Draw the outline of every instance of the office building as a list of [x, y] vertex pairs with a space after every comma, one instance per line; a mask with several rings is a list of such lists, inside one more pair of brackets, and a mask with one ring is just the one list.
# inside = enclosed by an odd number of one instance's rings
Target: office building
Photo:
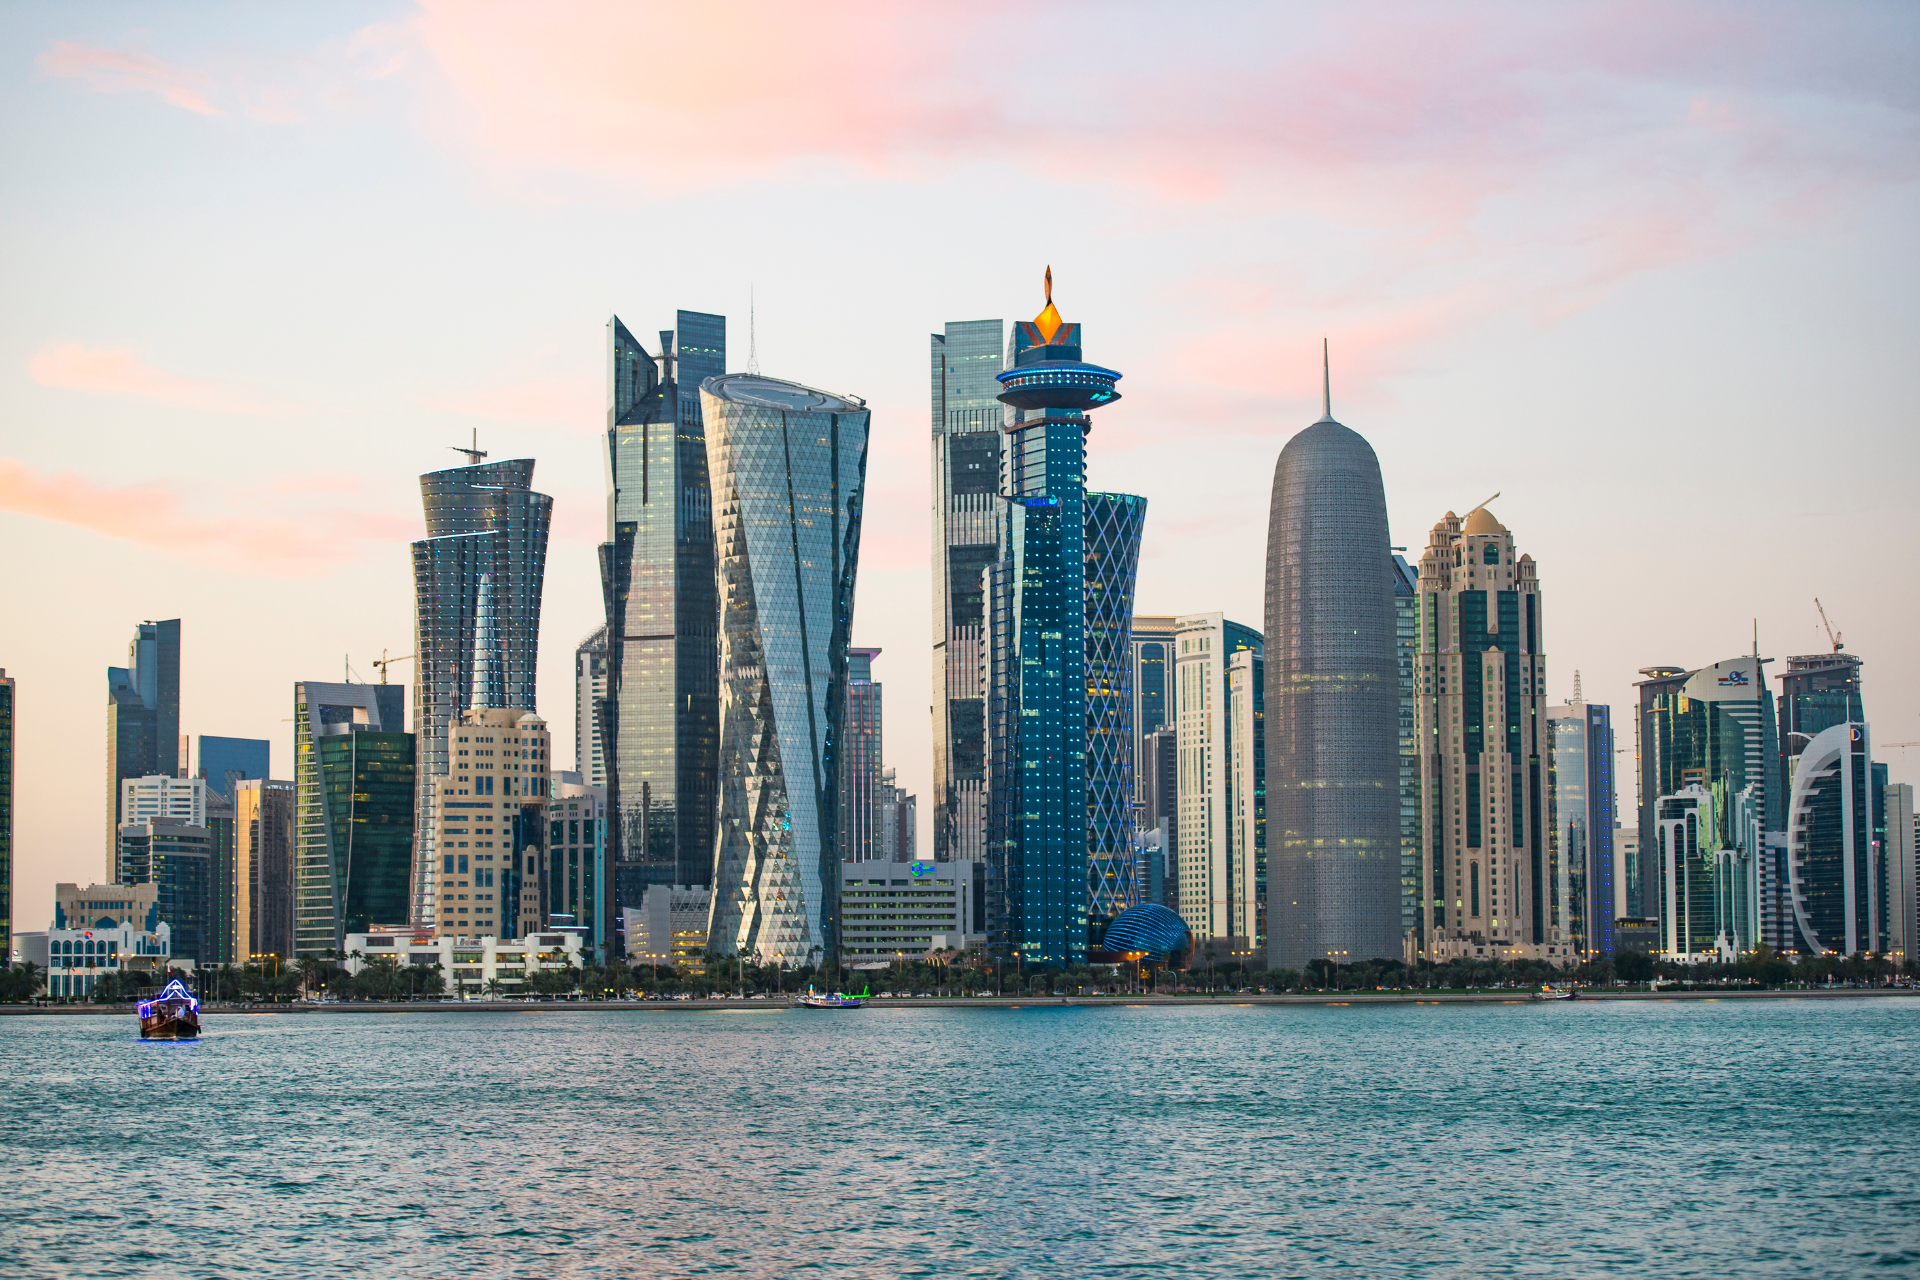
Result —
[[1400, 862], [1400, 926], [1404, 958], [1412, 963], [1422, 946], [1418, 892], [1420, 853], [1420, 754], [1417, 727], [1418, 701], [1418, 594], [1417, 573], [1401, 554], [1392, 555], [1395, 661], [1398, 695], [1398, 799]]
[[[484, 451], [466, 450], [471, 464], [420, 476], [427, 537], [412, 544], [416, 632], [413, 728], [418, 754], [415, 783], [414, 848], [410, 909], [414, 922], [425, 924], [437, 919], [435, 894], [440, 875], [431, 811], [451, 763], [448, 735], [470, 707], [535, 710], [539, 632], [552, 499], [531, 489], [535, 461], [523, 458], [486, 463]], [[392, 715], [380, 717], [383, 733], [403, 730], [402, 688], [391, 686]], [[398, 923], [402, 916], [380, 916], [375, 923]]]
[[243, 937], [239, 922], [240, 890], [238, 882], [236, 808], [234, 801], [208, 788], [206, 826], [209, 836], [211, 907], [210, 946], [208, 952], [208, 964], [232, 964], [243, 962]]
[[517, 939], [391, 929], [350, 934], [345, 941], [344, 970], [354, 975], [383, 966], [437, 968], [447, 994], [464, 1000], [523, 995], [535, 975], [547, 971], [579, 971], [584, 965], [580, 937], [569, 931], [555, 931]]
[[720, 797], [710, 944], [716, 952], [796, 964], [831, 953], [837, 942], [840, 757], [870, 416], [863, 402], [758, 375], [729, 375], [704, 382], [701, 393], [714, 499], [720, 602]]
[[[1689, 957], [1705, 953], [1687, 939], [1690, 933], [1711, 928], [1726, 935], [1721, 950], [1738, 954], [1766, 940], [1770, 923], [1780, 918], [1778, 858], [1769, 854], [1768, 831], [1780, 830], [1774, 708], [1762, 673], [1764, 661], [1753, 653], [1691, 671], [1665, 665], [1641, 669], [1636, 737], [1639, 761], [1640, 895], [1628, 903], [1634, 914], [1660, 921], [1665, 939]], [[1688, 879], [1686, 860], [1676, 860], [1660, 826], [1662, 809], [1697, 814], [1689, 822], [1711, 824], [1699, 832], [1703, 858], [1739, 882], [1738, 913], [1711, 926], [1693, 909], [1685, 922], [1670, 918], [1669, 909], [1688, 911], [1686, 894], [1672, 882], [1675, 875]], [[1703, 787], [1712, 802], [1702, 806], [1681, 798], [1690, 786]]]
[[870, 648], [850, 648], [841, 747], [839, 828], [843, 858], [861, 862], [879, 856], [877, 832], [879, 789], [883, 765], [882, 686], [873, 679], [872, 664], [882, 651]]
[[287, 958], [294, 954], [295, 849], [295, 784], [285, 780], [252, 779], [236, 781], [234, 788], [234, 928], [237, 963], [264, 956]]
[[201, 965], [217, 963], [214, 954], [216, 931], [214, 915], [214, 864], [211, 837], [206, 827], [164, 818], [122, 824], [113, 884], [120, 886], [154, 885], [158, 919], [170, 928], [170, 955]]
[[604, 623], [577, 646], [575, 653], [575, 700], [576, 770], [583, 785], [602, 787], [607, 785], [606, 754], [602, 721], [609, 690], [606, 630]]
[[1177, 911], [1179, 906], [1177, 848], [1178, 814], [1178, 729], [1165, 727], [1143, 736], [1137, 761], [1135, 801], [1138, 807], [1142, 849], [1140, 860], [1146, 871], [1136, 873], [1137, 880], [1147, 887], [1146, 900]]
[[416, 735], [399, 730], [402, 689], [398, 686], [313, 682], [295, 684], [295, 869], [294, 948], [297, 955], [323, 956], [344, 947], [346, 934], [408, 921], [411, 900], [416, 792]]
[[201, 735], [198, 740], [197, 755], [192, 776], [206, 780], [210, 794], [221, 795], [232, 801], [234, 782], [238, 780], [258, 780], [270, 777], [270, 744], [268, 740], [261, 740]]
[[934, 755], [933, 855], [936, 861], [975, 861], [983, 858], [986, 838], [985, 687], [986, 596], [983, 575], [999, 556], [1002, 427], [1008, 416], [996, 377], [1006, 366], [1002, 319], [946, 323], [944, 332], [930, 335], [933, 490], [934, 651], [932, 696]]
[[1142, 899], [1137, 873], [1139, 841], [1135, 803], [1135, 697], [1131, 684], [1135, 664], [1131, 639], [1132, 613], [1147, 501], [1137, 495], [1090, 492], [1085, 494], [1084, 626], [1087, 711], [1085, 738], [1089, 929], [1102, 933], [1105, 923]]
[[548, 926], [565, 916], [582, 932], [582, 944], [587, 954], [599, 962], [609, 961], [608, 946], [613, 909], [607, 840], [607, 795], [605, 786], [583, 784], [577, 774], [555, 778], [547, 811], [549, 832], [546, 846]]
[[1884, 920], [1882, 867], [1873, 839], [1874, 813], [1885, 794], [1875, 795], [1870, 728], [1864, 715], [1860, 658], [1836, 651], [1828, 654], [1790, 656], [1780, 680], [1778, 746], [1786, 792], [1784, 814], [1785, 854], [1781, 949], [1807, 954], [1881, 951]]
[[1228, 815], [1228, 936], [1246, 941], [1236, 949], [1264, 955], [1266, 888], [1266, 821], [1264, 697], [1264, 660], [1257, 648], [1244, 648], [1230, 654], [1227, 665], [1225, 771], [1228, 775], [1225, 799]]
[[725, 318], [679, 310], [675, 330], [659, 331], [659, 355], [650, 355], [616, 316], [608, 321], [609, 395], [607, 427], [608, 527], [600, 558], [606, 629], [607, 694], [602, 728], [616, 857], [615, 894], [620, 906], [639, 906], [647, 884], [708, 884], [713, 872], [719, 741], [717, 619], [713, 493], [701, 384], [726, 372]]
[[1626, 914], [1616, 882], [1614, 748], [1609, 707], [1584, 703], [1576, 672], [1573, 698], [1563, 705], [1548, 708], [1549, 750], [1549, 925], [1566, 923], [1576, 955], [1593, 960], [1613, 955], [1615, 919]]
[[1886, 952], [1890, 958], [1905, 961], [1915, 956], [1920, 949], [1920, 865], [1917, 861], [1916, 838], [1920, 831], [1916, 824], [1913, 787], [1909, 784], [1885, 784], [1882, 794], [1882, 812], [1884, 816], [1882, 855], [1886, 888]]
[[985, 942], [983, 914], [985, 902], [979, 864], [953, 861], [875, 861], [846, 864], [841, 869], [840, 913], [843, 924], [842, 957], [848, 964], [920, 960], [932, 953], [959, 951]]
[[1616, 920], [1623, 918], [1644, 918], [1629, 910], [1629, 879], [1639, 875], [1641, 868], [1637, 821], [1633, 826], [1616, 823], [1613, 832], [1614, 860], [1614, 890], [1613, 913]]
[[996, 951], [1029, 966], [1063, 967], [1085, 962], [1088, 939], [1088, 783], [1086, 438], [1091, 429], [1090, 411], [1117, 399], [1118, 372], [1082, 361], [1081, 325], [1063, 321], [1052, 300], [1049, 270], [1046, 305], [1036, 320], [1015, 325], [1011, 366], [997, 376], [1001, 400], [1013, 413], [1006, 425], [998, 551], [987, 580], [988, 873], [990, 926]]
[[470, 708], [451, 731], [449, 772], [436, 786], [434, 847], [438, 850], [435, 927], [444, 933], [523, 937], [548, 927], [547, 811], [552, 791], [549, 734], [544, 720], [532, 712], [501, 708]]
[[1423, 746], [1422, 865], [1427, 958], [1436, 960], [1534, 957], [1558, 964], [1574, 962], [1571, 925], [1551, 923], [1547, 853], [1549, 745], [1545, 695], [1544, 618], [1536, 566], [1483, 504], [1462, 520], [1450, 511], [1435, 527], [1420, 561], [1420, 716], [1416, 728]]
[[0, 668], [0, 958], [11, 954], [13, 922], [15, 753], [17, 725], [17, 689], [15, 680], [7, 676], [4, 668]]
[[80, 886], [64, 882], [56, 885], [53, 927], [35, 941], [45, 948], [45, 957], [36, 961], [47, 969], [46, 989], [52, 999], [88, 999], [102, 976], [130, 972], [156, 976], [166, 971], [171, 955], [170, 926], [160, 918], [158, 884]]
[[1265, 585], [1267, 796], [1269, 967], [1301, 969], [1314, 959], [1344, 962], [1401, 957], [1397, 736], [1398, 702], [1391, 556], [1383, 485], [1377, 460], [1366, 440], [1331, 417], [1329, 393], [1320, 419], [1287, 442], [1277, 463], [1270, 510]]
[[887, 768], [882, 770], [876, 794], [875, 858], [888, 861], [910, 861], [917, 858], [917, 797], [897, 785], [895, 770]]
[[1179, 910], [1197, 940], [1256, 937], [1262, 928], [1252, 924], [1254, 868], [1236, 862], [1233, 740], [1229, 672], [1231, 660], [1238, 654], [1261, 655], [1262, 633], [1214, 613], [1182, 616], [1176, 622], [1172, 676], [1177, 753], [1177, 866]]
[[712, 912], [712, 890], [702, 885], [648, 885], [639, 907], [622, 907], [627, 964], [663, 967], [681, 967], [701, 972], [709, 946], [709, 928]]
[[129, 645], [128, 667], [108, 669], [107, 777], [106, 798], [106, 863], [109, 880], [117, 857], [121, 783], [125, 778], [158, 775], [177, 777], [184, 772], [178, 755], [180, 619], [140, 622]]
[[158, 818], [167, 818], [197, 825], [205, 825], [207, 811], [208, 785], [205, 779], [154, 775], [123, 779], [118, 809], [128, 823]]

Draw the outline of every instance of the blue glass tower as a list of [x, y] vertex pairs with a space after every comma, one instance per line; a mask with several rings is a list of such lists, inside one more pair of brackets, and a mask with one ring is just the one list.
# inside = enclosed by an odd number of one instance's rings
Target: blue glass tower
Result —
[[1003, 458], [1004, 521], [999, 559], [991, 571], [989, 730], [989, 829], [990, 927], [996, 946], [1027, 965], [1063, 966], [1084, 962], [1087, 951], [1088, 883], [1088, 731], [1085, 444], [1090, 410], [1116, 400], [1119, 373], [1083, 362], [1078, 324], [1064, 323], [1053, 303], [1048, 269], [1046, 307], [1035, 320], [1015, 325], [1012, 366], [998, 375], [1001, 401], [1012, 409]]

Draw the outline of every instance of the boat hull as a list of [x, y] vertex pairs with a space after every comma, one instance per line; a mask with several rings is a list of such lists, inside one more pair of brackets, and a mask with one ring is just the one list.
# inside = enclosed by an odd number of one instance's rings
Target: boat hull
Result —
[[155, 1040], [179, 1040], [198, 1039], [200, 1032], [197, 1016], [189, 1011], [180, 1016], [171, 1016], [159, 1012], [141, 1019], [141, 1038]]

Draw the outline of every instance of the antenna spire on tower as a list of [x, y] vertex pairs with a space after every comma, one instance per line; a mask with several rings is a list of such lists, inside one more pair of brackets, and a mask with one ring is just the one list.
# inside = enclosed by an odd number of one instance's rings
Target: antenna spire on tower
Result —
[[1330, 356], [1328, 339], [1323, 336], [1323, 415], [1321, 421], [1333, 421], [1330, 406]]
[[759, 375], [759, 368], [757, 358], [757, 320], [754, 288], [750, 283], [750, 336], [749, 355], [746, 372], [751, 375]]
[[469, 465], [477, 465], [488, 456], [488, 452], [478, 450], [477, 445], [477, 427], [473, 429], [472, 447], [450, 446], [453, 451], [461, 452], [467, 455]]
[[1577, 668], [1574, 673], [1572, 703], [1579, 704], [1584, 701], [1582, 690], [1581, 675]]

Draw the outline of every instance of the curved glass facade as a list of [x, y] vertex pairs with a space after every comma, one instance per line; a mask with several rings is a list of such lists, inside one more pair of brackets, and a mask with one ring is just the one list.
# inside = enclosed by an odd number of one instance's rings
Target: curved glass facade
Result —
[[738, 374], [710, 379], [700, 388], [714, 495], [720, 614], [720, 794], [709, 945], [715, 950], [795, 965], [830, 956], [837, 944], [839, 759], [870, 415], [863, 403], [774, 379]]
[[1157, 904], [1141, 903], [1128, 908], [1115, 917], [1105, 930], [1101, 949], [1113, 954], [1144, 958], [1172, 958], [1191, 949], [1193, 938], [1187, 923], [1177, 913]]
[[1132, 611], [1147, 500], [1136, 495], [1087, 493], [1085, 513], [1085, 624], [1087, 708], [1087, 840], [1090, 919], [1107, 920], [1144, 897], [1136, 880], [1136, 823], [1133, 809], [1134, 745], [1131, 645]]
[[1327, 416], [1290, 439], [1278, 460], [1272, 494], [1266, 574], [1265, 635], [1269, 964], [1298, 969], [1316, 958], [1343, 962], [1400, 957], [1400, 841], [1398, 803], [1398, 698], [1391, 556], [1383, 485], [1376, 455], [1361, 436]]

